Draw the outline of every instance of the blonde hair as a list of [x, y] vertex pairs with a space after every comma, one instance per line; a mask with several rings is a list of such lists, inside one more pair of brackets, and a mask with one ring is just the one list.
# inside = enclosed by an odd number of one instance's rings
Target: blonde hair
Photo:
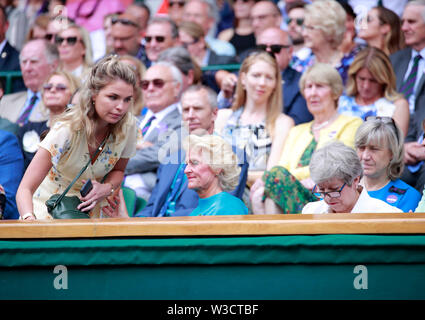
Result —
[[239, 166], [237, 157], [233, 151], [231, 145], [218, 135], [205, 135], [201, 136], [195, 135], [189, 135], [182, 144], [187, 155], [191, 151], [200, 151], [205, 165], [208, 164], [212, 171], [218, 172], [218, 179], [220, 188], [224, 191], [231, 191], [235, 189], [239, 182], [239, 178], [241, 170]]
[[[45, 82], [46, 85], [52, 77], [55, 76], [59, 76], [64, 77], [67, 81], [69, 85], [69, 89], [71, 93], [71, 97], [79, 88], [81, 84], [79, 80], [73, 75], [69, 72], [65, 70], [59, 69], [57, 69], [51, 73], [48, 77]], [[49, 112], [46, 106], [43, 103], [42, 109], [43, 107], [42, 112], [46, 114]], [[50, 122], [50, 127], [52, 127], [54, 122]], [[44, 90], [42, 94], [42, 99], [44, 99]], [[66, 109], [67, 105], [64, 106], [64, 112]]]
[[[245, 58], [240, 68], [239, 74], [248, 73], [248, 72], [252, 65], [259, 61], [263, 61], [269, 64], [275, 71], [276, 86], [269, 98], [266, 120], [266, 129], [269, 134], [273, 138], [276, 120], [282, 112], [283, 108], [282, 84], [281, 73], [275, 58], [266, 52], [254, 52]], [[231, 109], [235, 111], [244, 106], [246, 102], [247, 95], [240, 76], [239, 75], [235, 91], [236, 97]]]
[[[96, 112], [93, 97], [97, 95], [101, 90], [111, 83], [117, 80], [121, 80], [133, 87], [134, 97], [139, 89], [136, 83], [136, 78], [135, 74], [129, 66], [119, 61], [117, 55], [113, 55], [101, 59], [90, 71], [89, 75], [83, 84], [77, 105], [67, 111], [58, 121], [64, 124], [68, 124], [73, 132], [81, 130], [86, 133], [88, 144], [92, 146], [96, 145], [95, 138]], [[116, 124], [110, 126], [112, 136], [114, 140], [119, 141], [124, 138], [125, 130], [125, 126], [130, 124], [135, 120], [131, 112], [127, 112]]]
[[[146, 66], [138, 59], [132, 56], [128, 55], [122, 55], [124, 56], [119, 56], [119, 60], [122, 62], [126, 60], [131, 62], [130, 63], [129, 65], [135, 74], [138, 82], [137, 85], [139, 88], [141, 85], [141, 81], [143, 78], [146, 71]], [[143, 96], [140, 90], [138, 90], [138, 91], [134, 93], [134, 97], [133, 114], [137, 116], [138, 115], [140, 114], [144, 106], [143, 97]]]
[[[341, 76], [335, 68], [328, 64], [324, 63], [315, 63], [304, 72], [300, 80], [299, 86], [301, 94], [304, 96], [305, 87], [307, 80], [312, 82], [326, 85], [330, 86], [335, 102], [338, 100], [342, 93], [344, 88]], [[337, 107], [337, 103], [335, 103], [335, 107]]]
[[93, 55], [90, 37], [88, 32], [85, 28], [74, 23], [68, 23], [70, 24], [65, 24], [65, 27], [60, 30], [57, 35], [60, 35], [63, 31], [71, 29], [76, 29], [78, 32], [81, 38], [83, 45], [85, 48], [84, 60], [83, 58], [85, 68], [91, 67], [93, 63]]
[[305, 20], [312, 24], [315, 28], [320, 29], [324, 34], [326, 39], [331, 43], [333, 48], [335, 49], [339, 47], [343, 40], [346, 28], [345, 24], [346, 22], [346, 13], [342, 6], [336, 0], [322, 0], [320, 1], [314, 1], [313, 3], [306, 6]]
[[358, 95], [358, 90], [356, 80], [356, 75], [361, 69], [366, 68], [379, 84], [383, 85], [383, 96], [388, 100], [393, 102], [398, 99], [404, 97], [396, 91], [396, 77], [390, 60], [386, 54], [380, 49], [373, 47], [369, 47], [364, 49], [357, 54], [348, 71], [347, 90], [346, 88], [347, 95], [354, 96]]
[[79, 79], [69, 72], [65, 70], [61, 69], [56, 69], [58, 70], [53, 71], [48, 77], [45, 82], [46, 83], [54, 76], [61, 76], [65, 78], [69, 84], [69, 89], [72, 95], [79, 87], [80, 87], [81, 83]]

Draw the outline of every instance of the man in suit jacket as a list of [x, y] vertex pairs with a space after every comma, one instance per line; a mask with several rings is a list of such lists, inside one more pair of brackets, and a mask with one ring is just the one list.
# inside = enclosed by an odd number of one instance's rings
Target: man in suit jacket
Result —
[[1, 144], [0, 153], [0, 185], [2, 185], [5, 191], [6, 201], [5, 212], [4, 210], [2, 219], [19, 219], [19, 214], [17, 208], [15, 196], [24, 172], [24, 167], [23, 156], [20, 150], [18, 141], [15, 135], [9, 132], [0, 129], [0, 146]]
[[[167, 163], [161, 164], [158, 170], [156, 184], [151, 196], [145, 208], [134, 216], [141, 217], [174, 216], [187, 216], [197, 207], [199, 196], [195, 191], [187, 188], [187, 180], [184, 175], [185, 163], [185, 153], [181, 147], [178, 151], [170, 156]], [[213, 134], [214, 128], [214, 124], [217, 114], [217, 100], [215, 92], [211, 88], [201, 85], [193, 85], [184, 92], [181, 99], [182, 107], [182, 116], [185, 132], [187, 131], [191, 134]], [[243, 152], [240, 156], [241, 173], [238, 187], [231, 193], [241, 199], [246, 184], [248, 164], [243, 158]], [[187, 135], [182, 133], [182, 137], [177, 137], [177, 144], [181, 146], [181, 140]]]
[[41, 39], [28, 41], [24, 46], [20, 55], [20, 63], [23, 79], [27, 90], [22, 92], [5, 95], [0, 102], [0, 117], [5, 118], [13, 122], [22, 125], [29, 121], [38, 122], [44, 121], [48, 119], [48, 115], [41, 101], [41, 93], [42, 87], [48, 76], [57, 68], [59, 61], [59, 56], [57, 48], [53, 45]]
[[[15, 48], [10, 45], [5, 36], [7, 30], [9, 26], [6, 13], [4, 7], [0, 5], [0, 71], [20, 71], [19, 58], [19, 52]], [[14, 79], [12, 83], [12, 93], [21, 91], [25, 89], [24, 83], [20, 77]]]
[[140, 137], [138, 143], [136, 155], [130, 159], [127, 165], [125, 175], [124, 186], [132, 188], [136, 191], [137, 196], [148, 199], [156, 181], [156, 172], [161, 160], [161, 155], [163, 148], [170, 136], [180, 129], [181, 125], [181, 116], [177, 106], [179, 99], [182, 80], [180, 71], [173, 65], [167, 62], [158, 62], [147, 70], [142, 81], [142, 89], [145, 105], [148, 109], [145, 115], [140, 118], [140, 123], [139, 127]]
[[[295, 125], [313, 120], [313, 117], [307, 108], [306, 102], [299, 89], [299, 81], [301, 77], [300, 73], [288, 66], [292, 56], [292, 45], [287, 32], [277, 28], [273, 27], [265, 30], [257, 37], [256, 42], [258, 47], [263, 48], [270, 53], [274, 55], [282, 73], [283, 103], [283, 112], [293, 118]], [[231, 103], [231, 99], [237, 82], [237, 75], [220, 71], [221, 75], [217, 76], [222, 79], [221, 84], [222, 91], [219, 95], [219, 104], [220, 108], [226, 107], [230, 107]]]
[[408, 134], [405, 141], [405, 162], [406, 166], [401, 179], [414, 187], [422, 193], [425, 181], [425, 166], [421, 164], [425, 159], [425, 142], [423, 142], [423, 128], [422, 124], [425, 117], [425, 27], [424, 13], [425, 14], [425, 0], [415, 0], [407, 3], [402, 18], [403, 22], [402, 27], [407, 48], [394, 53], [390, 58], [396, 75], [397, 90], [402, 91], [405, 79], [409, 77], [410, 72], [413, 68], [415, 57], [420, 55], [417, 74], [413, 87], [413, 93], [407, 96], [411, 114]]

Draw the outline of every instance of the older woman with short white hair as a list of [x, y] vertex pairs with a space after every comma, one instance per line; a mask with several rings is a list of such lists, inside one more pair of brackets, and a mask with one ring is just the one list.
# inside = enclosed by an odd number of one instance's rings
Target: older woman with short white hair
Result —
[[200, 199], [198, 205], [190, 215], [192, 216], [207, 215], [243, 215], [248, 213], [248, 209], [240, 199], [227, 193], [235, 188], [239, 182], [239, 177], [241, 169], [238, 165], [238, 160], [231, 147], [225, 140], [218, 136], [214, 135], [203, 135], [205, 136], [189, 135], [184, 142], [184, 148], [186, 152], [186, 167], [185, 172], [188, 182], [188, 188], [193, 189], [198, 193]]
[[297, 65], [291, 66], [298, 71], [302, 72], [308, 67], [312, 65], [316, 62], [327, 63], [331, 65], [337, 69], [341, 76], [344, 84], [347, 77], [347, 72], [350, 64], [354, 58], [351, 54], [345, 56], [339, 48], [343, 40], [346, 28], [346, 14], [344, 9], [337, 1], [331, 0], [324, 0], [322, 1], [316, 1], [311, 4], [306, 6], [306, 10], [303, 30], [304, 44], [313, 51], [309, 59], [303, 61], [303, 65]]
[[310, 166], [310, 171], [311, 177], [316, 184], [313, 189], [313, 194], [322, 200], [306, 204], [301, 213], [319, 214], [326, 213], [381, 213], [402, 212], [401, 210], [386, 203], [378, 199], [370, 197], [366, 189], [359, 184], [363, 171], [362, 166], [355, 150], [338, 141], [334, 141], [315, 151], [311, 159]]

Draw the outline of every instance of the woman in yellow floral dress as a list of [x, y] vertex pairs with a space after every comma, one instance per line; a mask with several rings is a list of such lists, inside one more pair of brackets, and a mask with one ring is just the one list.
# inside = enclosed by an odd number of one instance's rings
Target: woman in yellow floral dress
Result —
[[[20, 218], [25, 220], [44, 219], [51, 219], [45, 203], [53, 194], [62, 193], [83, 167], [93, 157], [101, 143], [106, 139], [106, 143], [96, 160], [90, 164], [68, 193], [67, 196], [78, 195], [82, 202], [77, 209], [91, 213], [91, 217], [100, 217], [102, 207], [107, 205], [106, 198], [114, 193], [120, 187], [124, 174], [125, 168], [130, 157], [134, 155], [136, 147], [136, 127], [135, 120], [131, 112], [133, 99], [138, 89], [135, 75], [131, 68], [119, 61], [118, 57], [110, 56], [99, 61], [93, 68], [81, 91], [79, 103], [59, 118], [48, 134], [41, 143], [21, 182], [16, 196]], [[81, 197], [79, 191], [87, 179], [92, 179], [93, 188], [85, 197]]]

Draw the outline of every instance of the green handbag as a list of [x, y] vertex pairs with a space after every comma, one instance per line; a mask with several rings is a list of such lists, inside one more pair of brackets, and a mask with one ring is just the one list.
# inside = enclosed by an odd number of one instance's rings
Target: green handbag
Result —
[[[67, 187], [62, 194], [55, 194], [50, 197], [45, 203], [48, 211], [51, 216], [55, 219], [89, 219], [90, 217], [89, 212], [84, 212], [77, 209], [77, 207], [81, 202], [78, 196], [66, 196], [67, 192], [70, 190], [73, 185], [80, 177], [87, 168], [90, 163], [93, 159], [89, 159], [89, 160], [79, 173]], [[106, 142], [108, 135], [103, 141], [92, 158], [96, 161], [98, 156], [103, 149]]]

